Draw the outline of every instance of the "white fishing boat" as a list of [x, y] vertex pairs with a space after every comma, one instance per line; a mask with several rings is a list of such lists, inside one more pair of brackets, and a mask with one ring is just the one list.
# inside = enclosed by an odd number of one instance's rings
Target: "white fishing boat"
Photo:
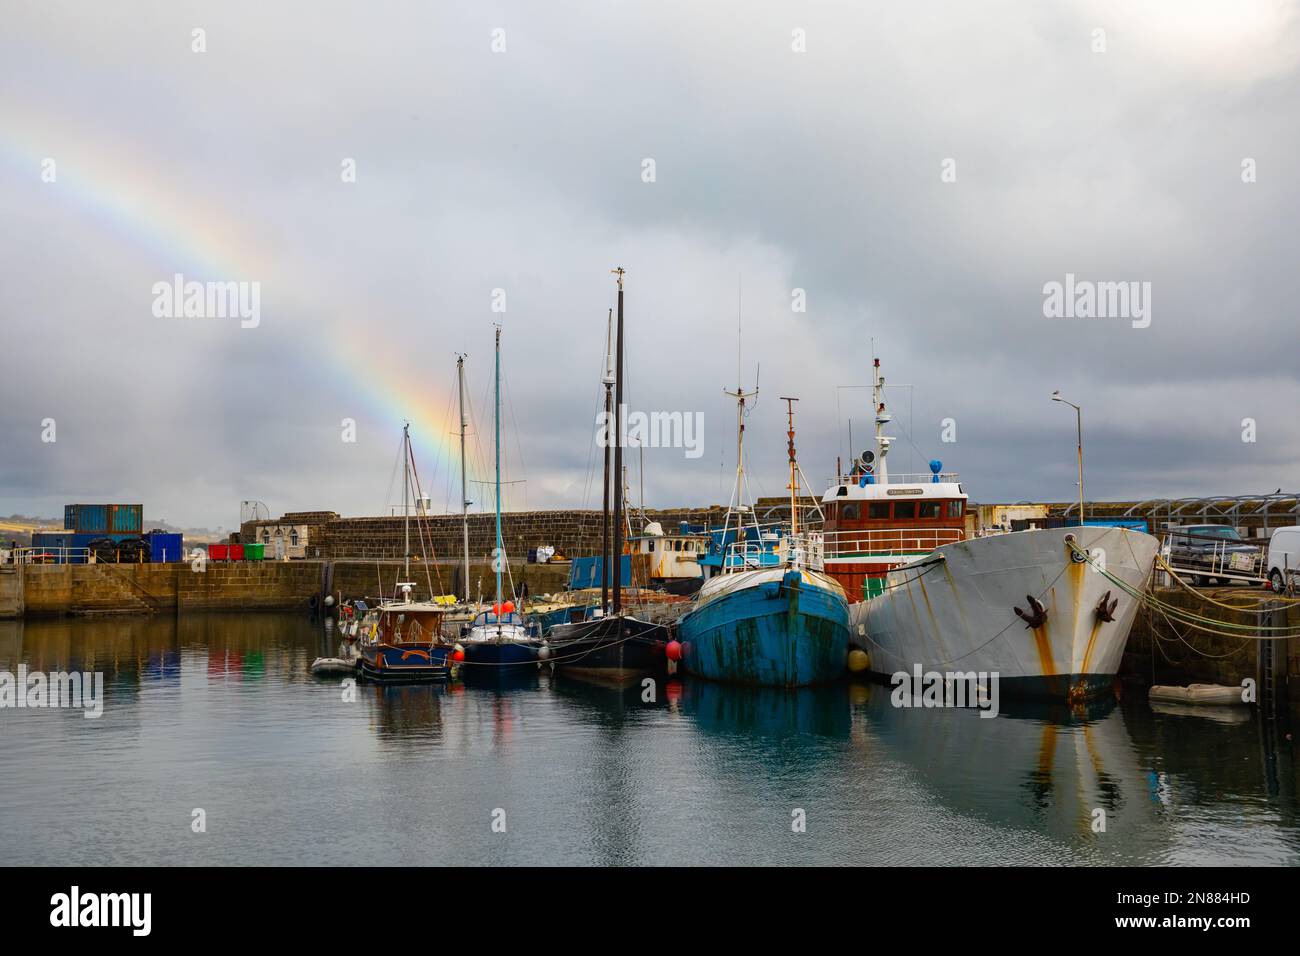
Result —
[[957, 475], [942, 472], [942, 462], [930, 461], [931, 475], [904, 475], [892, 481], [886, 462], [892, 438], [883, 433], [891, 418], [884, 401], [884, 381], [877, 358], [873, 364], [876, 447], [853, 461], [849, 474], [835, 478], [821, 501], [826, 514], [825, 567], [851, 595], [851, 641], [869, 655], [869, 670], [886, 676], [920, 667], [925, 671], [997, 674], [1004, 694], [1081, 699], [1111, 688], [1139, 603], [1127, 590], [1142, 593], [1160, 545], [1151, 535], [1119, 527], [1083, 526], [1031, 530], [978, 537], [968, 536], [965, 527], [966, 494]]

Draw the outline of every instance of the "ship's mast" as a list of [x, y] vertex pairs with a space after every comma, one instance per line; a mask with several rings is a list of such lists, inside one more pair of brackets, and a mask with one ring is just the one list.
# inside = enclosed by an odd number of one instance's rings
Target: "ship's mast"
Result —
[[605, 371], [602, 380], [605, 393], [605, 418], [606, 438], [604, 450], [603, 503], [602, 509], [601, 596], [602, 614], [608, 613], [609, 605], [610, 564], [611, 560], [610, 535], [610, 483], [611, 449], [610, 445], [612, 390], [614, 383], [613, 352], [613, 310], [610, 308], [607, 318], [607, 343]]
[[[620, 432], [624, 387], [624, 299], [623, 278], [626, 270], [618, 266], [611, 272], [617, 276], [617, 317], [615, 341], [615, 366], [616, 370], [614, 424], [614, 477], [622, 483], [623, 472], [622, 437]], [[620, 615], [622, 608], [621, 563], [624, 535], [623, 530], [624, 512], [622, 487], [615, 499], [613, 545], [611, 557], [613, 566], [612, 573], [614, 577], [613, 600], [613, 614]]]
[[410, 576], [409, 565], [410, 550], [409, 535], [409, 508], [408, 504], [410, 443], [409, 438], [409, 423], [404, 423], [403, 436], [403, 502], [404, 524], [404, 582], [409, 580]]
[[788, 488], [791, 493], [791, 538], [798, 534], [798, 499], [799, 482], [795, 443], [795, 431], [793, 421], [793, 403], [799, 399], [788, 397], [781, 397], [781, 401], [787, 401], [788, 433], [789, 483]]
[[877, 452], [877, 459], [875, 463], [875, 481], [880, 484], [888, 484], [887, 453], [894, 438], [884, 435], [884, 428], [892, 419], [892, 415], [887, 411], [884, 399], [885, 380], [880, 371], [880, 361], [878, 357], [873, 357], [873, 401], [875, 408], [875, 428]]
[[[743, 516], [745, 508], [744, 499], [744, 461], [743, 454], [744, 418], [748, 400], [758, 395], [758, 386], [751, 392], [745, 392], [743, 386], [739, 385], [735, 392], [724, 390], [724, 394], [737, 400], [737, 467], [735, 485], [725, 521], [721, 543], [723, 550], [723, 571], [727, 570], [726, 553], [727, 545], [726, 536], [729, 529], [732, 509], [738, 511], [736, 544], [741, 544], [741, 533], [744, 527]], [[757, 516], [754, 523], [757, 529]]]
[[502, 578], [502, 566], [505, 558], [503, 544], [501, 513], [500, 437], [500, 346], [501, 328], [498, 324], [495, 333], [494, 418], [495, 438], [494, 442], [495, 450], [496, 547], [494, 555], [494, 565], [496, 581], [496, 599], [498, 631], [500, 628], [500, 614]]
[[463, 365], [465, 357], [462, 353], [457, 359], [458, 399], [460, 420], [460, 446], [462, 497], [463, 568], [463, 576], [466, 604], [470, 602], [469, 542], [468, 520], [468, 507], [470, 503], [467, 493], [466, 452], [466, 432], [467, 422], [464, 398], [465, 394]]

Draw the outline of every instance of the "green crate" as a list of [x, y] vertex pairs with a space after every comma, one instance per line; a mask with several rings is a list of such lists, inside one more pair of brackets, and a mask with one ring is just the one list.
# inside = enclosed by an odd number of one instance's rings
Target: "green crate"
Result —
[[265, 543], [250, 543], [245, 545], [244, 554], [245, 560], [259, 561], [264, 559], [265, 555]]

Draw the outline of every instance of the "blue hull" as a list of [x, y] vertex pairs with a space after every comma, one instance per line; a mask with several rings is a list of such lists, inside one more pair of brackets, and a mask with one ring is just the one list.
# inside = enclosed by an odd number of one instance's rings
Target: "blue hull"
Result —
[[451, 648], [444, 645], [394, 645], [380, 644], [361, 647], [360, 673], [371, 680], [392, 681], [415, 681], [446, 680], [450, 674], [449, 655]]
[[845, 672], [849, 633], [848, 605], [842, 594], [802, 582], [797, 572], [788, 572], [781, 581], [761, 583], [715, 599], [687, 614], [678, 625], [684, 666], [690, 673], [714, 680], [760, 686], [793, 687], [834, 681]]
[[538, 658], [538, 644], [503, 641], [499, 643], [493, 642], [467, 642], [463, 644], [465, 655], [464, 665], [461, 671], [464, 676], [481, 677], [519, 672], [525, 670], [536, 670]]

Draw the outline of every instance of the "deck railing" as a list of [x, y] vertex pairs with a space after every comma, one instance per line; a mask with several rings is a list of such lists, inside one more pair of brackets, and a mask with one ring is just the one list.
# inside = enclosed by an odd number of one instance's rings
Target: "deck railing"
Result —
[[824, 536], [824, 558], [827, 562], [854, 557], [879, 557], [887, 558], [909, 554], [927, 553], [941, 546], [961, 541], [965, 536], [961, 529], [943, 528], [882, 528], [827, 532]]
[[[889, 484], [933, 484], [936, 476], [932, 472], [918, 473], [897, 473], [890, 471], [889, 476]], [[861, 474], [836, 476], [828, 479], [828, 486], [835, 487], [846, 485], [859, 485], [863, 477]], [[960, 479], [958, 473], [948, 472], [940, 472], [937, 476], [939, 483], [958, 483]]]
[[800, 567], [818, 570], [823, 569], [825, 548], [822, 533], [816, 532], [793, 535], [785, 534], [778, 540], [734, 542], [728, 546], [724, 570], [733, 571], [792, 564]]

